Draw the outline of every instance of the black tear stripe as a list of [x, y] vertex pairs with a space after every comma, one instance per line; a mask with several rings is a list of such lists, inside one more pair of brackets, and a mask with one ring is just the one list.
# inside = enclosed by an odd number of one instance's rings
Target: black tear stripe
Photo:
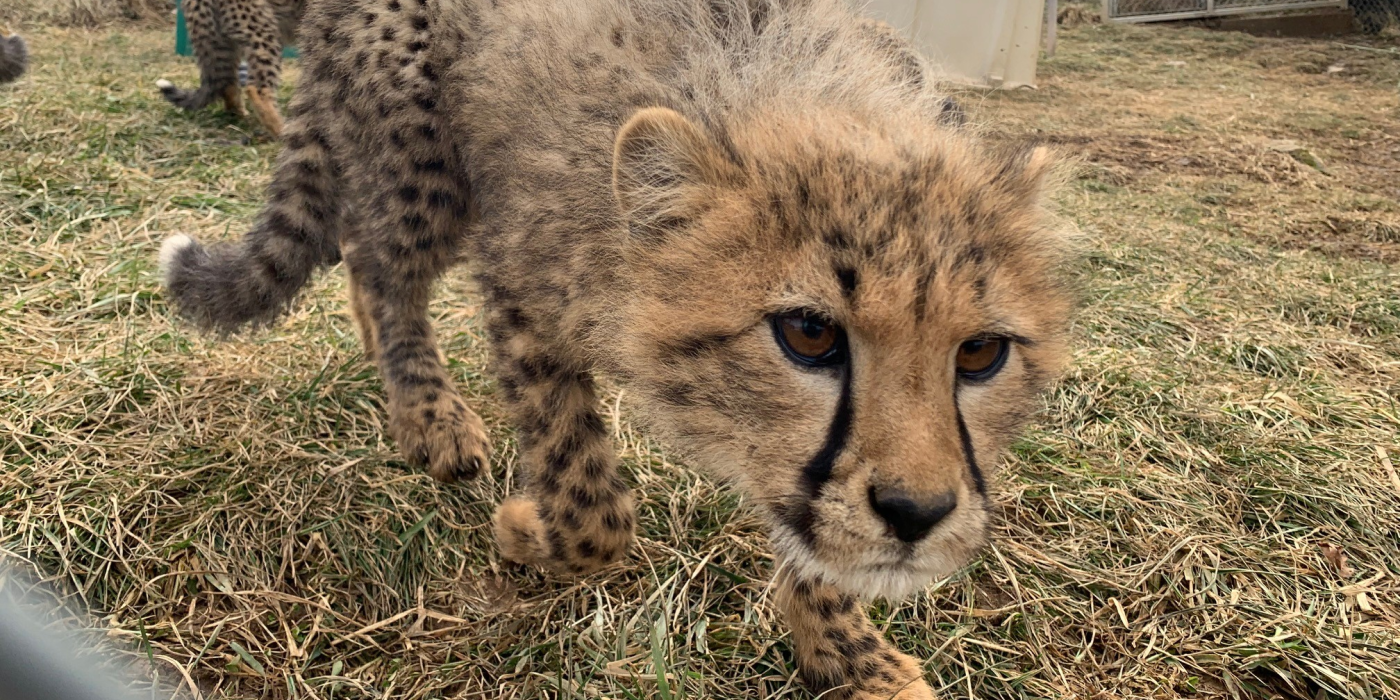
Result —
[[954, 395], [954, 402], [956, 418], [962, 446], [969, 472], [973, 480], [976, 491], [986, 499], [986, 485], [984, 476], [977, 463], [974, 447], [958, 403], [957, 392], [955, 388]]
[[815, 536], [813, 530], [815, 519], [811, 504], [820, 494], [822, 487], [830, 479], [835, 462], [845, 448], [853, 421], [853, 409], [851, 395], [852, 371], [849, 362], [842, 370], [842, 383], [840, 396], [822, 448], [812, 457], [802, 470], [800, 480], [801, 502], [780, 504], [774, 508], [778, 516], [808, 545], [814, 544]]

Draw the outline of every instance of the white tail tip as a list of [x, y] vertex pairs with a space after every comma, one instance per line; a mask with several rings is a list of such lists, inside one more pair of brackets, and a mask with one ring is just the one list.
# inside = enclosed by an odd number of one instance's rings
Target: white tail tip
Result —
[[196, 244], [195, 240], [184, 234], [176, 234], [165, 239], [161, 246], [158, 257], [159, 270], [163, 281], [168, 281], [172, 266], [181, 251]]
[[156, 86], [163, 91], [171, 89], [175, 87], [173, 83], [168, 80], [164, 79], [158, 79], [156, 82]]

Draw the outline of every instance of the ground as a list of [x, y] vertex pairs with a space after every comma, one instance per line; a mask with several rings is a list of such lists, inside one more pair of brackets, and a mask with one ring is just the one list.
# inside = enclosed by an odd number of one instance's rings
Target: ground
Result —
[[[171, 27], [144, 23], [87, 30], [29, 27], [34, 74], [0, 93], [0, 556], [34, 565], [138, 666], [210, 698], [804, 698], [767, 588], [771, 561], [757, 522], [731, 493], [690, 472], [630, 426], [625, 394], [610, 393], [613, 423], [640, 506], [640, 548], [622, 565], [573, 583], [504, 565], [492, 547], [488, 516], [507, 491], [516, 453], [485, 367], [477, 301], [465, 273], [449, 278], [435, 307], [454, 375], [490, 424], [499, 447], [490, 474], [474, 484], [442, 486], [402, 464], [385, 435], [381, 381], [361, 356], [337, 270], [321, 276], [288, 320], [221, 343], [173, 320], [155, 278], [155, 252], [162, 237], [179, 230], [210, 240], [241, 234], [255, 213], [277, 148], [248, 124], [213, 111], [177, 113], [152, 86], [160, 76], [193, 85], [194, 64], [173, 56]], [[1196, 29], [1085, 26], [1065, 30], [1034, 91], [959, 92], [977, 124], [995, 139], [1049, 141], [1080, 164], [1056, 197], [1065, 219], [1085, 233], [1074, 366], [997, 479], [1001, 517], [995, 545], [963, 572], [903, 604], [876, 603], [874, 618], [903, 649], [920, 656], [943, 697], [1052, 698], [1308, 697], [1400, 698], [1400, 64], [1399, 39], [1266, 40]]]

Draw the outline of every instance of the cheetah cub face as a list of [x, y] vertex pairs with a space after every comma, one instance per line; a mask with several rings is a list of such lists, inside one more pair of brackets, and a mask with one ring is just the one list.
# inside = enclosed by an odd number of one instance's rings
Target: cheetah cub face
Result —
[[618, 368], [656, 426], [692, 459], [738, 485], [765, 516], [784, 564], [858, 595], [900, 597], [961, 566], [984, 543], [989, 522], [988, 475], [1062, 363], [1070, 302], [1058, 272], [1067, 248], [1064, 234], [1049, 224], [1038, 201], [1050, 158], [1041, 149], [991, 156], [962, 135], [942, 127], [901, 124], [898, 132], [813, 110], [755, 121], [716, 135], [672, 110], [653, 108], [638, 113], [617, 136], [613, 187], [627, 225], [623, 281], [608, 342]]

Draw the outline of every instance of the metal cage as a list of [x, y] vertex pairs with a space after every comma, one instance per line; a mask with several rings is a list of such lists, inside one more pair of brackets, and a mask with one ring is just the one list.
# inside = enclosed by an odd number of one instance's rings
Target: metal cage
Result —
[[1146, 22], [1217, 17], [1277, 11], [1319, 8], [1347, 8], [1347, 0], [1104, 0], [1105, 20], [1119, 22]]

